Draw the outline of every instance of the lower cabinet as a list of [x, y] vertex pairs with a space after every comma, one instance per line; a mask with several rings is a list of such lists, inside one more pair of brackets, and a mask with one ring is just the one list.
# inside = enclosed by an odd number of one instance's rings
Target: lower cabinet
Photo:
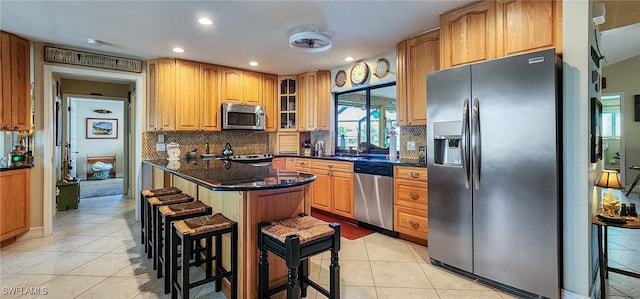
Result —
[[0, 241], [5, 241], [29, 230], [30, 220], [30, 169], [19, 169], [0, 172]]
[[311, 172], [316, 176], [316, 180], [313, 184], [313, 197], [311, 207], [325, 211], [348, 218], [353, 218], [353, 181], [354, 177], [353, 170], [353, 163], [349, 162], [339, 162], [315, 159], [311, 161]]
[[396, 166], [394, 169], [394, 230], [402, 235], [427, 241], [428, 237], [428, 225], [427, 208], [428, 204], [427, 187], [427, 168], [422, 168], [412, 167]]

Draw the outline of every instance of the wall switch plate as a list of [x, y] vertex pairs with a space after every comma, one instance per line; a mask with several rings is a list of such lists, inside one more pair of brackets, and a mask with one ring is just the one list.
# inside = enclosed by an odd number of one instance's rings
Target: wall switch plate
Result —
[[165, 135], [161, 134], [159, 135], [158, 136], [158, 141], [156, 142], [160, 143], [164, 143], [165, 141]]
[[166, 144], [164, 143], [157, 143], [156, 146], [156, 151], [166, 151]]
[[416, 145], [415, 141], [408, 141], [407, 144], [407, 150], [412, 150], [410, 151], [416, 150]]

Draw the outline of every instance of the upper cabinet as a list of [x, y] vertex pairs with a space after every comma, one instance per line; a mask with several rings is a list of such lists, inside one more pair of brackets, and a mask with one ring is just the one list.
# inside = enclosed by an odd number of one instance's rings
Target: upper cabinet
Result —
[[209, 64], [177, 59], [158, 58], [147, 61], [148, 86], [147, 117], [147, 131], [166, 130], [189, 131], [221, 131], [221, 103], [228, 102], [266, 106], [267, 121], [265, 131], [274, 132], [278, 130], [277, 76], [235, 69]]
[[426, 97], [427, 93], [426, 80], [426, 74], [439, 70], [440, 52], [440, 38], [439, 31], [432, 31], [398, 43], [396, 54], [397, 60], [397, 78], [396, 89], [398, 113], [398, 124], [401, 126], [411, 126], [426, 125], [426, 108], [427, 102]]
[[298, 127], [300, 131], [308, 131], [329, 130], [330, 126], [331, 97], [330, 86], [330, 71], [315, 71], [305, 73], [298, 76], [299, 100], [300, 111], [299, 116], [299, 125]]
[[264, 74], [263, 77], [263, 103], [265, 107], [266, 113], [265, 118], [266, 116], [265, 132], [277, 132], [279, 123], [278, 118], [278, 78], [276, 75]]
[[499, 39], [498, 43], [502, 45], [499, 55], [504, 56], [555, 47], [557, 53], [562, 53], [562, 1], [545, 0], [541, 1], [502, 0], [497, 3], [497, 16], [499, 20], [497, 30]]
[[295, 76], [280, 76], [279, 79], [279, 131], [297, 131], [298, 116], [297, 112], [299, 108], [298, 97], [298, 78]]
[[222, 101], [230, 103], [239, 103], [255, 105], [263, 105], [263, 100], [262, 96], [263, 90], [263, 75], [260, 73], [224, 67], [223, 66], [222, 75]]
[[1, 77], [0, 84], [1, 107], [0, 114], [0, 130], [30, 130], [30, 125], [31, 111], [30, 106], [30, 57], [29, 59], [30, 46], [28, 41], [11, 34], [4, 32], [0, 32], [0, 73]]
[[176, 88], [181, 91], [176, 93], [177, 104], [176, 107], [176, 130], [195, 131], [218, 131], [221, 129], [220, 112], [220, 79], [221, 67], [213, 65], [205, 64], [190, 61], [176, 60]]
[[484, 1], [455, 10], [440, 16], [441, 46], [441, 56], [440, 65], [442, 69], [483, 60], [488, 60], [497, 57], [496, 32], [496, 1]]
[[440, 65], [442, 69], [461, 65], [510, 55], [556, 47], [556, 53], [562, 53], [562, 2], [554, 0], [501, 0], [497, 1], [483, 1], [440, 15], [441, 45], [441, 58]]
[[149, 60], [147, 64], [148, 89], [147, 94], [147, 130], [151, 131], [164, 130], [175, 130], [175, 104], [176, 90], [175, 86], [176, 82], [175, 75], [175, 59], [169, 59], [164, 58]]

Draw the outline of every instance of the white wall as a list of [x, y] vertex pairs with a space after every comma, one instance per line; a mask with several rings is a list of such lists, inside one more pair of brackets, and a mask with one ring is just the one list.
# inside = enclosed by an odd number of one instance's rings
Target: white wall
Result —
[[[116, 171], [118, 176], [122, 175], [124, 171], [124, 121], [124, 102], [117, 100], [101, 100], [89, 99], [71, 98], [71, 118], [70, 123], [75, 123], [75, 130], [71, 134], [75, 133], [75, 146], [72, 142], [72, 149], [77, 150], [76, 175], [81, 178], [86, 178], [86, 156], [107, 156], [116, 155]], [[105, 118], [118, 120], [117, 139], [86, 139], [86, 133], [87, 127], [86, 122], [86, 118]], [[100, 114], [92, 110], [102, 109], [112, 111], [110, 114]], [[74, 136], [70, 136], [72, 141]]]
[[624, 151], [626, 168], [625, 170], [625, 184], [629, 186], [638, 174], [638, 170], [629, 170], [628, 167], [632, 165], [640, 165], [640, 122], [636, 122], [634, 118], [634, 95], [640, 95], [640, 55], [631, 58], [603, 68], [603, 75], [607, 80], [607, 88], [603, 90], [603, 93], [611, 93], [624, 92], [623, 106], [625, 110], [622, 113], [624, 124], [623, 133], [625, 137], [625, 145]]
[[595, 176], [600, 173], [601, 163], [591, 164], [589, 155], [590, 141], [589, 135], [590, 125], [589, 113], [590, 97], [597, 96], [594, 85], [590, 83], [591, 70], [596, 68], [590, 57], [590, 47], [595, 41], [595, 26], [591, 20], [591, 11], [594, 0], [585, 1], [563, 0], [563, 91], [563, 244], [563, 298], [577, 297], [590, 298], [595, 272], [593, 271], [594, 259], [597, 255], [594, 230], [591, 221], [598, 204], [598, 196], [593, 185]]

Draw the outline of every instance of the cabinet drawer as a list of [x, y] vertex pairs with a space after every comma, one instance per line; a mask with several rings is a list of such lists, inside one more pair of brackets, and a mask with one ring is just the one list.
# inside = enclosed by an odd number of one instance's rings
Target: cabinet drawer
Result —
[[410, 208], [419, 209], [423, 211], [427, 210], [428, 197], [427, 192], [426, 183], [400, 179], [395, 179], [394, 182], [394, 204], [399, 205]]
[[394, 208], [394, 230], [400, 233], [412, 236], [418, 238], [427, 240], [428, 236], [428, 223], [426, 211], [420, 211], [413, 209], [403, 207], [396, 205]]
[[418, 181], [427, 182], [427, 168], [412, 167], [396, 166], [394, 169], [394, 178], [399, 179], [404, 179]]
[[344, 172], [353, 172], [353, 163], [349, 162], [340, 162], [317, 159], [315, 159], [311, 161], [311, 167], [315, 169], [322, 170], [328, 170]]

